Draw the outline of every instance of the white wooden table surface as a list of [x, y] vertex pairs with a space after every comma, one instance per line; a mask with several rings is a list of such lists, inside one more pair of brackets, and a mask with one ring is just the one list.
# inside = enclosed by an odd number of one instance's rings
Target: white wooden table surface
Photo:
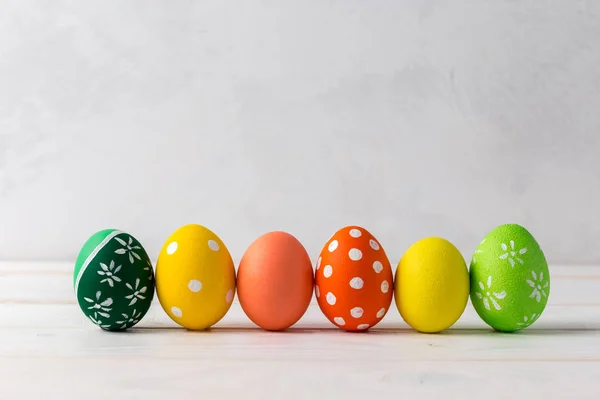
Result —
[[72, 289], [72, 265], [65, 263], [5, 263], [0, 264], [0, 399], [40, 398], [85, 399], [142, 398], [146, 399], [183, 398], [208, 399], [240, 397], [246, 399], [358, 399], [410, 395], [420, 398], [500, 399], [575, 398], [600, 399], [600, 267], [551, 266], [551, 295], [545, 313], [531, 328], [515, 334], [495, 333], [481, 321], [469, 303], [464, 315], [454, 327], [441, 334], [420, 334], [410, 330], [400, 317], [393, 303], [384, 320], [368, 333], [348, 333], [337, 330], [326, 320], [314, 302], [300, 322], [285, 333], [269, 333], [256, 328], [243, 313], [236, 299], [230, 311], [216, 327], [206, 332], [189, 332], [171, 323], [156, 300], [145, 319], [133, 329], [123, 333], [104, 332], [91, 324], [78, 309]]

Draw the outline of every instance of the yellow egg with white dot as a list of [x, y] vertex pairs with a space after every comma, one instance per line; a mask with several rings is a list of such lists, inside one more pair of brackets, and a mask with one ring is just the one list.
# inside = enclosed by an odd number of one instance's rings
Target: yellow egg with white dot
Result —
[[178, 324], [190, 330], [203, 330], [211, 327], [223, 318], [229, 309], [235, 294], [236, 286], [235, 270], [233, 260], [227, 248], [220, 238], [208, 228], [195, 224], [189, 224], [179, 228], [167, 239], [159, 255], [156, 267], [156, 284], [157, 296], [162, 307], [172, 320]]

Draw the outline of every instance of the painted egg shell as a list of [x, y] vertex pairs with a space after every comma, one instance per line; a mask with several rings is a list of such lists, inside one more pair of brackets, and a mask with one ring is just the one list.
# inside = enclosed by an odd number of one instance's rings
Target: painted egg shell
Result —
[[115, 229], [108, 229], [97, 232], [87, 240], [80, 251], [76, 261], [74, 273], [74, 286], [79, 306], [85, 315], [94, 323], [104, 330], [114, 331], [127, 329], [137, 324], [148, 311], [154, 296], [154, 278], [152, 264], [146, 252], [140, 243], [133, 236]]
[[162, 307], [171, 319], [178, 324], [190, 330], [203, 330], [209, 328], [223, 318], [229, 309], [235, 294], [235, 270], [232, 258], [226, 246], [217, 235], [205, 227], [195, 224], [189, 224], [179, 228], [167, 239], [162, 248], [157, 261], [156, 278], [157, 296]]
[[435, 237], [431, 237], [417, 241], [405, 252], [398, 264], [396, 271], [394, 288], [396, 305], [404, 321], [414, 329], [421, 332], [430, 333], [440, 332], [450, 327], [458, 320], [465, 310], [469, 294], [469, 276], [465, 260], [457, 248], [447, 240]]
[[547, 303], [550, 292], [550, 276], [547, 261], [539, 245], [532, 235], [522, 226], [515, 224], [506, 224], [497, 227], [486, 236], [476, 249], [470, 264], [471, 300], [476, 311], [486, 323], [498, 331], [513, 332], [528, 327], [540, 317]]
[[296, 323], [304, 314], [309, 306], [312, 295], [314, 280], [313, 270], [309, 255], [301, 243], [294, 236], [285, 232], [277, 231], [262, 235], [251, 244], [242, 257], [238, 270], [238, 295], [241, 307], [250, 319], [257, 325], [266, 330], [278, 331], [287, 329]]
[[317, 261], [315, 284], [315, 292], [320, 309], [333, 324], [347, 331], [364, 331], [376, 325], [383, 318], [390, 306], [393, 294], [393, 276], [390, 264], [384, 249], [374, 236], [364, 228], [357, 226], [348, 226], [337, 231], [324, 246]]

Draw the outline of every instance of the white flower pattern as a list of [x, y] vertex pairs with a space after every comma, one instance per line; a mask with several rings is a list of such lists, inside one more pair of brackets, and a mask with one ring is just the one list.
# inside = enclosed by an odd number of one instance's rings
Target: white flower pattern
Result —
[[498, 292], [490, 292], [492, 284], [492, 277], [488, 275], [487, 282], [487, 289], [481, 281], [478, 284], [481, 290], [475, 293], [477, 297], [483, 301], [484, 306], [487, 310], [491, 310], [490, 301], [496, 310], [500, 310], [502, 309], [500, 305], [496, 300], [503, 300], [506, 296], [506, 291]]
[[522, 322], [517, 322], [516, 324], [520, 327], [527, 327], [531, 325], [539, 318], [541, 314], [533, 313], [531, 316], [531, 317], [524, 316]]
[[479, 247], [486, 241], [485, 237], [480, 243], [476, 250], [475, 250], [473, 254], [472, 259], [473, 264], [476, 264], [477, 261], [476, 258], [478, 254], [483, 253], [483, 249], [482, 251]]
[[145, 294], [147, 290], [147, 286], [143, 286], [142, 288], [139, 288], [140, 280], [141, 279], [137, 278], [134, 286], [128, 283], [126, 283], [127, 288], [134, 292], [133, 293], [129, 295], [125, 296], [126, 299], [131, 300], [128, 306], [132, 306], [136, 303], [138, 299], [144, 300], [146, 297], [142, 294]]
[[95, 319], [94, 317], [90, 316], [88, 316], [91, 321], [98, 326], [105, 329], [108, 329], [112, 326], [109, 324], [104, 324], [104, 322], [99, 319]]
[[110, 287], [114, 287], [114, 282], [121, 282], [121, 279], [116, 275], [121, 269], [121, 264], [115, 268], [115, 264], [114, 261], [111, 261], [108, 266], [104, 263], [100, 263], [101, 270], [98, 270], [97, 273], [102, 276], [106, 277], [99, 282], [102, 283], [107, 282]]
[[548, 289], [549, 283], [547, 280], [544, 284], [544, 276], [543, 271], [539, 273], [539, 275], [534, 272], [536, 271], [531, 271], [532, 276], [534, 280], [525, 280], [533, 290], [529, 298], [535, 298], [538, 303], [539, 303], [542, 297], [547, 297], [547, 293], [545, 289]]
[[502, 242], [501, 247], [504, 252], [506, 252], [499, 256], [499, 259], [503, 260], [508, 259], [512, 268], [515, 266], [517, 262], [523, 265], [524, 261], [519, 257], [527, 252], [527, 248], [524, 247], [517, 251], [515, 249], [515, 245], [513, 240], [510, 240], [509, 245]]
[[132, 265], [134, 262], [134, 258], [141, 261], [141, 257], [133, 250], [141, 250], [141, 247], [137, 245], [133, 246], [133, 239], [130, 235], [128, 242], [125, 241], [119, 237], [115, 237], [115, 240], [125, 247], [115, 250], [115, 253], [120, 255], [127, 254], [130, 262]]
[[153, 276], [152, 270], [153, 271], [151, 262], [149, 261], [151, 260], [147, 260], [148, 267], [147, 265], [144, 269], [144, 271], [148, 271], [148, 280], [152, 282]]
[[139, 322], [141, 315], [141, 311], [137, 312], [137, 311], [138, 310], [134, 309], [130, 316], [124, 313], [120, 314], [124, 317], [122, 321], [116, 321], [117, 324], [121, 324], [123, 325], [119, 328], [121, 329], [125, 329], [126, 328], [128, 324], [133, 325], [137, 324]]
[[98, 319], [98, 315], [99, 315], [105, 318], [110, 318], [109, 312], [113, 309], [109, 307], [114, 303], [111, 297], [101, 301], [102, 294], [101, 291], [97, 291], [95, 296], [95, 300], [85, 297], [84, 298], [85, 301], [92, 304], [88, 308], [88, 310], [94, 310], [93, 318]]

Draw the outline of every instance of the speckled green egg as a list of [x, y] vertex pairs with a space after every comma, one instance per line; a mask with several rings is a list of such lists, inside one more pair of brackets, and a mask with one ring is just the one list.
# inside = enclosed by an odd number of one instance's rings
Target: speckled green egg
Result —
[[155, 286], [153, 268], [148, 255], [140, 243], [133, 236], [115, 229], [108, 229], [97, 232], [87, 240], [80, 251], [76, 261], [74, 273], [74, 287], [78, 304], [85, 315], [95, 324], [105, 330], [114, 331], [125, 330], [137, 324], [147, 312], [153, 299]]
[[475, 251], [470, 264], [470, 296], [472, 304], [480, 317], [489, 325], [498, 331], [513, 332], [528, 327], [538, 319], [544, 310], [550, 293], [550, 276], [547, 262], [543, 252], [535, 238], [522, 226], [515, 224], [506, 224], [497, 227], [487, 234]]

